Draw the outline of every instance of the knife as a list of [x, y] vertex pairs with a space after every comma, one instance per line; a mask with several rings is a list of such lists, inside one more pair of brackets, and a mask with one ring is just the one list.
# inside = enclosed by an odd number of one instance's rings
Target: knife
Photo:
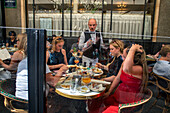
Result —
[[62, 84], [69, 78], [69, 74], [61, 83]]

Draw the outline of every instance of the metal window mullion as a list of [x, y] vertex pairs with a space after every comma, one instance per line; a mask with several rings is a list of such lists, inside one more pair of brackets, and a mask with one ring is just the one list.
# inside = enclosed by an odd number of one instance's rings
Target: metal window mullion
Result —
[[70, 32], [71, 30], [70, 34], [70, 38], [72, 38], [72, 0], [70, 0]]
[[64, 38], [64, 0], [62, 0], [62, 35]]
[[102, 12], [101, 25], [101, 32], [103, 32], [103, 23], [104, 11], [104, 0], [102, 0]]
[[27, 49], [28, 51], [28, 81], [29, 105], [29, 113], [41, 113], [46, 112], [45, 96], [45, 75], [45, 51], [46, 45], [45, 41], [46, 37], [46, 32], [45, 30], [41, 30], [29, 29], [27, 30], [28, 40], [28, 45]]
[[110, 31], [112, 31], [112, 17], [113, 5], [113, 0], [111, 0], [111, 12], [110, 16], [111, 14], [110, 19]]
[[32, 3], [33, 11], [33, 28], [35, 28], [35, 0], [33, 0], [33, 5]]
[[144, 14], [143, 18], [143, 22], [142, 35], [142, 41], [144, 37], [145, 24], [145, 17], [146, 13], [145, 15], [147, 5], [146, 0], [145, 1]]

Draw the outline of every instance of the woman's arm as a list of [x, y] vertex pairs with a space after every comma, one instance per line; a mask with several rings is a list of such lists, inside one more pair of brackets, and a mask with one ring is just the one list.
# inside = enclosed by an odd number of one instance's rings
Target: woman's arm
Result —
[[123, 64], [120, 69], [118, 74], [113, 81], [107, 93], [104, 94], [104, 98], [108, 97], [113, 90], [114, 89], [116, 88], [120, 81], [120, 77], [123, 66]]
[[13, 55], [11, 59], [11, 61], [9, 65], [6, 64], [1, 60], [0, 59], [0, 63], [5, 69], [10, 70], [12, 71], [17, 69], [19, 62], [23, 59], [23, 55], [20, 51], [16, 51]]
[[103, 65], [100, 63], [96, 63], [96, 67], [100, 68], [101, 69], [107, 70], [108, 72], [108, 66]]
[[46, 52], [46, 65], [50, 56], [48, 49]]
[[142, 71], [142, 67], [138, 65], [134, 65], [134, 56], [136, 51], [140, 52], [144, 52], [140, 49], [142, 46], [137, 44], [133, 44], [129, 51], [129, 52], [124, 62], [124, 65], [123, 70], [126, 74], [127, 73], [134, 75], [141, 75]]
[[50, 69], [55, 69], [60, 68], [66, 64], [58, 64], [56, 65], [48, 65], [49, 69], [52, 70]]
[[113, 81], [116, 76], [112, 75], [112, 76], [105, 78], [102, 79], [102, 80], [110, 82], [114, 82]]
[[62, 51], [63, 56], [64, 54], [64, 61], [67, 66], [68, 64], [67, 59], [66, 52], [63, 48]]
[[49, 85], [50, 83], [50, 85], [55, 87], [60, 79], [63, 73], [64, 72], [69, 69], [68, 68], [66, 65], [64, 66], [58, 70], [57, 74], [54, 76], [50, 73], [46, 74], [46, 80]]

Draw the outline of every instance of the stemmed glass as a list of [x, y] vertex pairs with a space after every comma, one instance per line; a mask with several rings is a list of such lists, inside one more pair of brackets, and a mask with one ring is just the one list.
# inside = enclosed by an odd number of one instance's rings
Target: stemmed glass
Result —
[[80, 62], [79, 61], [78, 57], [75, 57], [74, 63], [75, 61], [76, 65]]
[[78, 75], [78, 66], [77, 65], [79, 62], [78, 56], [77, 58], [76, 56], [74, 61], [76, 65], [76, 71]]

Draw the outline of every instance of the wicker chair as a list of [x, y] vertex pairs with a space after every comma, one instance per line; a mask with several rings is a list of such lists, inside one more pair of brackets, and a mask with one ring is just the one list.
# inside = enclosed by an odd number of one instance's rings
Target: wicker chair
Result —
[[3, 97], [4, 95], [4, 103], [5, 107], [11, 111], [12, 112], [22, 113], [26, 113], [29, 111], [22, 109], [16, 109], [13, 104], [13, 102], [17, 102], [22, 104], [24, 103], [28, 104], [28, 101], [24, 99], [18, 98], [15, 96], [15, 79], [6, 79], [8, 80], [4, 80], [0, 82], [0, 93]]
[[119, 104], [119, 111], [117, 112], [122, 113], [141, 113], [143, 111], [143, 107], [144, 103], [148, 102], [152, 97], [153, 94], [151, 90], [149, 89], [147, 89], [147, 90], [143, 98], [144, 99], [142, 99], [139, 101], [131, 103], [123, 104]]
[[[155, 85], [158, 92], [158, 94], [155, 101], [154, 102], [151, 107], [153, 107], [155, 104], [155, 106], [160, 108], [163, 109], [163, 113], [165, 113], [169, 110], [166, 108], [170, 107], [169, 105], [170, 99], [170, 80], [162, 76], [160, 76], [156, 74], [153, 72], [149, 75], [155, 79], [151, 81], [148, 81], [148, 83], [151, 83]], [[162, 97], [166, 98], [165, 99], [165, 106], [163, 107], [156, 105], [158, 99]]]

